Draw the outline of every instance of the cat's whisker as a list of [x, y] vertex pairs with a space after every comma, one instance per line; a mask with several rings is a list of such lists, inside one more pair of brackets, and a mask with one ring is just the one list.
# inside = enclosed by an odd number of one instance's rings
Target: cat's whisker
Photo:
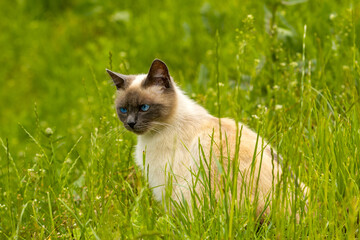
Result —
[[150, 130], [157, 133], [161, 133], [161, 129], [158, 129], [154, 127], [155, 128], [153, 128]]
[[111, 136], [117, 134], [126, 132], [124, 131], [126, 130], [119, 128], [121, 127], [115, 127], [117, 128], [113, 128], [108, 131], [105, 133], [103, 134], [106, 136]]
[[152, 123], [155, 124], [165, 126], [173, 127], [174, 125], [168, 123], [162, 122], [153, 121]]
[[152, 121], [153, 125], [163, 127], [165, 129], [170, 128], [174, 128], [174, 125], [166, 123], [158, 122], [153, 122]]

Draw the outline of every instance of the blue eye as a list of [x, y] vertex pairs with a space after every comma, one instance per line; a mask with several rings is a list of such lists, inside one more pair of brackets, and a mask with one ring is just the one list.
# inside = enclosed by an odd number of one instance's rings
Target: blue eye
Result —
[[149, 105], [145, 104], [144, 104], [140, 106], [141, 111], [144, 111], [145, 112], [146, 110], [147, 112], [150, 107]]
[[120, 107], [120, 112], [123, 113], [127, 113], [127, 109], [126, 108]]

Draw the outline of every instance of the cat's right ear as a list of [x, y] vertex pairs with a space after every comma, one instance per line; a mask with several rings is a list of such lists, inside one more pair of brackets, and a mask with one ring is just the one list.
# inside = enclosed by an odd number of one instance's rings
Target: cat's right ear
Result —
[[113, 81], [115, 85], [118, 90], [121, 89], [125, 89], [126, 82], [127, 76], [119, 73], [114, 72], [108, 69], [106, 69], [107, 73], [109, 74]]
[[143, 82], [143, 86], [145, 87], [157, 85], [166, 89], [172, 88], [172, 84], [168, 69], [165, 63], [159, 59], [155, 59], [152, 63], [152, 64], [149, 71], [145, 81]]

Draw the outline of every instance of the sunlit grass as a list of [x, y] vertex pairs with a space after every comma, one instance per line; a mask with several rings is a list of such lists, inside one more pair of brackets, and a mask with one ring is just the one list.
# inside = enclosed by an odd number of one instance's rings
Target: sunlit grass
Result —
[[[358, 1], [229, 1], [225, 3], [217, 1], [155, 1], [150, 3], [143, 1], [66, 1], [50, 3], [39, 0], [32, 1], [0, 2], [0, 53], [0, 110], [0, 238], [31, 239], [63, 238], [90, 239], [164, 238], [168, 239], [283, 238], [298, 239], [359, 238], [360, 184], [360, 99], [360, 67], [359, 63], [360, 7]], [[254, 213], [254, 207], [249, 201], [242, 204], [224, 196], [217, 202], [205, 177], [196, 180], [204, 186], [204, 199], [200, 208], [174, 202], [166, 194], [163, 204], [155, 201], [144, 176], [132, 159], [137, 137], [124, 130], [116, 116], [113, 104], [115, 90], [105, 72], [106, 67], [125, 74], [146, 72], [154, 58], [160, 58], [166, 62], [175, 81], [195, 100], [216, 116], [220, 115], [233, 118], [246, 124], [266, 138], [282, 157], [283, 169], [291, 169], [309, 188], [307, 212], [294, 183], [289, 190], [290, 198], [298, 200], [294, 206], [298, 208], [299, 218], [286, 212], [279, 197], [272, 202], [272, 211], [262, 226]], [[284, 171], [284, 179], [292, 179], [290, 171]], [[226, 187], [230, 192], [235, 190], [230, 183]], [[230, 176], [224, 175], [224, 182], [229, 182]], [[287, 191], [283, 187], [275, 191]], [[194, 203], [198, 196], [193, 194]]]

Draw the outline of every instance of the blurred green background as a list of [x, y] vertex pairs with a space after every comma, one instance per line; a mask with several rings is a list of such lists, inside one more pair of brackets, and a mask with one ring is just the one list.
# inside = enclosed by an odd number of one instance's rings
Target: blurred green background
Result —
[[[313, 60], [313, 68], [322, 68], [321, 74], [332, 78], [321, 78], [320, 86], [326, 85], [336, 91], [338, 85], [336, 79], [344, 76], [344, 70], [337, 71], [339, 64], [351, 67], [353, 61], [351, 48], [353, 39], [351, 31], [360, 32], [357, 1], [291, 1], [299, 4], [282, 4], [278, 1], [229, 1], [225, 2], [211, 1], [158, 1], [150, 3], [143, 1], [44, 1], [39, 0], [25, 1], [1, 1], [1, 72], [1, 103], [0, 133], [3, 138], [7, 137], [12, 138], [19, 131], [18, 122], [30, 127], [35, 125], [34, 106], [36, 102], [40, 118], [53, 128], [67, 122], [59, 131], [71, 131], [69, 127], [86, 122], [89, 105], [99, 100], [93, 92], [94, 85], [109, 85], [106, 92], [112, 95], [112, 89], [103, 69], [111, 67], [115, 70], [125, 73], [146, 72], [153, 58], [160, 58], [168, 64], [175, 79], [187, 90], [204, 90], [215, 61], [215, 32], [219, 30], [221, 50], [220, 63], [227, 70], [226, 81], [239, 78], [237, 68], [242, 67], [240, 74], [251, 75], [247, 66], [255, 66], [254, 59], [260, 60], [259, 68], [263, 65], [270, 65], [272, 54], [277, 54], [278, 61], [287, 63], [301, 60], [302, 44], [304, 25], [308, 27], [307, 46], [307, 60]], [[274, 81], [270, 67], [266, 66], [267, 72], [258, 74], [263, 87]], [[277, 39], [271, 41], [269, 31], [271, 24], [277, 24]], [[240, 44], [246, 37], [246, 52], [237, 60]], [[247, 14], [254, 17], [253, 25], [244, 27]], [[85, 89], [86, 87], [93, 100], [87, 103]], [[349, 8], [351, 4], [355, 15], [353, 20]], [[109, 51], [112, 55], [112, 67], [109, 62]], [[236, 29], [244, 32], [240, 37]], [[349, 25], [354, 22], [353, 30]], [[246, 27], [252, 28], [250, 33]], [[360, 42], [357, 37], [356, 46]], [[276, 16], [271, 15], [275, 11]]]
[[[90, 104], [98, 100], [86, 101], [85, 87], [92, 98], [96, 98], [92, 92], [95, 85], [109, 85], [107, 92], [113, 94], [103, 69], [111, 67], [115, 70], [125, 73], [146, 72], [153, 58], [161, 58], [167, 63], [176, 80], [187, 90], [200, 90], [204, 91], [215, 61], [215, 32], [219, 30], [221, 50], [220, 64], [226, 69], [226, 81], [239, 78], [237, 68], [242, 68], [239, 74], [251, 75], [247, 66], [256, 64], [253, 60], [259, 60], [258, 68], [269, 64], [274, 58], [285, 63], [301, 61], [303, 31], [306, 23], [308, 28], [307, 45], [307, 60], [313, 60], [313, 68], [322, 68], [321, 74], [331, 78], [321, 78], [322, 82], [316, 84], [336, 89], [338, 85], [336, 79], [344, 76], [344, 70], [337, 71], [339, 64], [351, 67], [353, 63], [352, 50], [353, 41], [352, 30], [359, 32], [357, 1], [284, 1], [290, 4], [283, 4], [279, 1], [229, 1], [224, 3], [216, 1], [158, 1], [149, 3], [140, 1], [33, 1], [2, 1], [1, 6], [2, 16], [1, 25], [1, 102], [0, 135], [11, 138], [19, 130], [17, 122], [34, 128], [35, 118], [33, 110], [36, 102], [39, 115], [48, 125], [53, 127], [67, 123], [60, 131], [67, 131], [69, 126], [80, 124], [88, 118], [86, 114]], [[274, 76], [270, 76], [272, 68], [266, 67], [267, 72], [258, 74], [262, 87], [274, 82]], [[276, 39], [271, 39], [270, 29], [273, 23], [277, 28]], [[249, 14], [254, 18], [253, 25], [249, 26], [244, 22]], [[241, 47], [247, 48], [240, 61], [236, 59]], [[110, 67], [109, 51], [113, 55]], [[351, 5], [354, 12], [348, 10]], [[357, 37], [355, 45], [360, 43]], [[239, 34], [237, 28], [244, 33]]]

